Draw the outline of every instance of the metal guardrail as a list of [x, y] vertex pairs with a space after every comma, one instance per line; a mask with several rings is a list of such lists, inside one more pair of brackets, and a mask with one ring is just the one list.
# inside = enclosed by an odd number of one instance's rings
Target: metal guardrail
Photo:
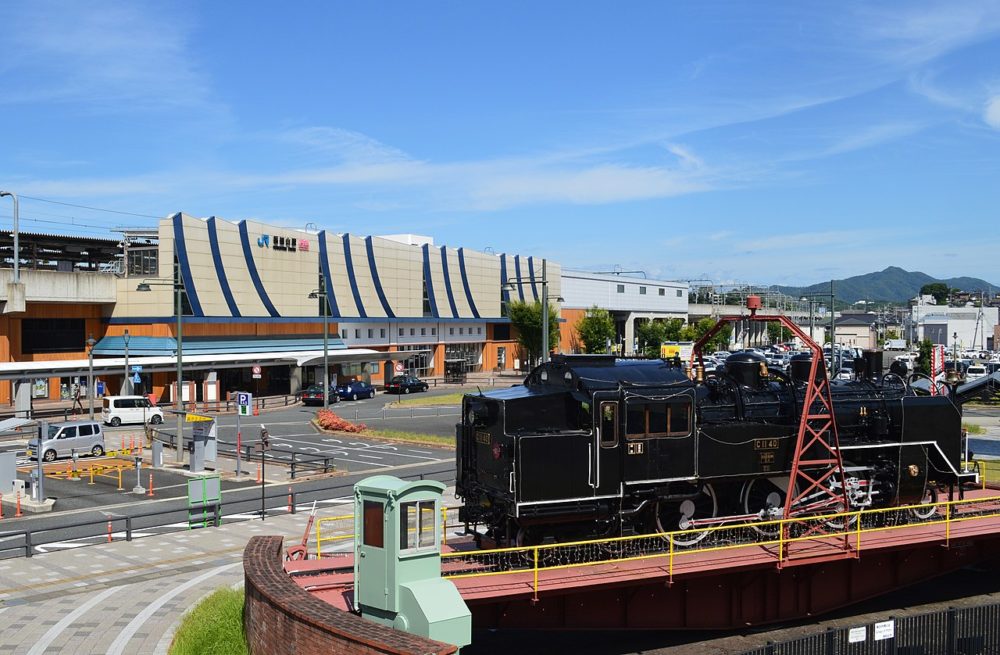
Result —
[[[324, 543], [334, 543], [340, 541], [352, 540], [354, 536], [354, 514], [346, 514], [341, 516], [321, 518], [316, 521], [315, 526], [316, 553], [318, 558], [322, 557], [322, 548]], [[442, 523], [442, 545], [447, 544], [447, 530], [449, 526], [448, 520], [450, 515], [454, 520], [451, 527], [458, 527], [462, 525], [457, 522], [458, 507], [441, 507]], [[324, 537], [324, 531], [329, 535]]]
[[443, 576], [453, 578], [493, 576], [533, 572], [533, 589], [536, 599], [539, 587], [539, 571], [591, 566], [597, 564], [664, 558], [669, 580], [673, 580], [676, 559], [697, 553], [767, 547], [777, 551], [774, 557], [777, 567], [794, 556], [790, 548], [796, 544], [821, 540], [860, 553], [866, 543], [861, 536], [878, 532], [940, 526], [943, 540], [949, 544], [953, 524], [967, 521], [1000, 516], [1000, 496], [985, 498], [951, 501], [760, 522], [708, 527], [691, 530], [534, 546], [442, 554]]
[[954, 608], [902, 617], [890, 616], [883, 620], [845, 628], [829, 628], [824, 632], [779, 643], [770, 642], [764, 646], [745, 651], [740, 655], [890, 655], [898, 653], [924, 653], [940, 655], [968, 655], [1000, 652], [1000, 603], [975, 607]]

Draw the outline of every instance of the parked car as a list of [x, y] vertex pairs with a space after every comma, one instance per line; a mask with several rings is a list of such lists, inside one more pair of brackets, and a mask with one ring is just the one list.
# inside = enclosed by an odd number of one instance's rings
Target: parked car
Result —
[[[324, 400], [323, 389], [322, 385], [311, 385], [302, 392], [300, 397], [303, 405], [324, 405]], [[332, 404], [338, 402], [340, 398], [336, 391], [332, 391], [328, 396], [328, 404]]]
[[385, 393], [403, 394], [407, 394], [414, 392], [427, 391], [429, 387], [427, 383], [413, 376], [405, 375], [400, 376], [395, 376], [385, 385]]
[[988, 374], [988, 370], [986, 366], [982, 364], [974, 364], [967, 367], [966, 378], [967, 381], [972, 381], [984, 377]]
[[72, 455], [74, 451], [80, 455], [91, 454], [96, 457], [100, 457], [105, 453], [104, 436], [101, 424], [95, 421], [72, 421], [61, 423], [49, 423], [47, 437], [43, 438], [40, 447], [38, 438], [30, 440], [27, 445], [27, 455], [34, 460], [41, 452], [42, 460], [49, 462], [53, 461], [58, 457], [67, 457]]
[[103, 422], [116, 427], [123, 424], [134, 423], [142, 424], [147, 422], [153, 424], [161, 424], [164, 418], [162, 410], [151, 403], [146, 396], [105, 396], [103, 402], [101, 417]]
[[376, 393], [375, 388], [366, 382], [356, 380], [336, 386], [336, 394], [342, 399], [358, 400], [360, 398], [373, 398]]

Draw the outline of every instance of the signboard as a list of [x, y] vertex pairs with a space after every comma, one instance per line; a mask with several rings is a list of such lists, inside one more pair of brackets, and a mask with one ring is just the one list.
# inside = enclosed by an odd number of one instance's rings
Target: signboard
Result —
[[251, 405], [252, 407], [252, 394], [245, 392], [239, 392], [237, 396], [238, 416], [248, 416], [252, 415]]
[[405, 369], [404, 364], [401, 362], [396, 362], [394, 366], [394, 370], [398, 373], [402, 373]]
[[[195, 478], [188, 480], [188, 514], [189, 528], [206, 527], [210, 524], [218, 525], [221, 518], [219, 507], [221, 503], [221, 481], [218, 475]], [[209, 511], [210, 506], [212, 508], [211, 517]]]
[[140, 373], [135, 373], [132, 378], [132, 382], [137, 384], [141, 382], [141, 378], [139, 374]]
[[188, 413], [186, 416], [186, 422], [203, 422], [212, 421], [215, 419], [213, 417]]
[[848, 643], [858, 643], [866, 641], [867, 631], [866, 627], [858, 627], [850, 628], [848, 635]]
[[252, 368], [252, 377], [255, 379], [260, 379], [261, 377], [261, 367], [258, 365], [254, 365]]
[[888, 620], [890, 621], [879, 622], [875, 623], [873, 632], [874, 634], [874, 641], [889, 639], [894, 638], [894, 620]]
[[143, 369], [141, 365], [132, 365], [130, 368], [132, 372], [137, 373], [141, 373]]
[[97, 395], [102, 396], [105, 394], [105, 383], [99, 380], [95, 383]]

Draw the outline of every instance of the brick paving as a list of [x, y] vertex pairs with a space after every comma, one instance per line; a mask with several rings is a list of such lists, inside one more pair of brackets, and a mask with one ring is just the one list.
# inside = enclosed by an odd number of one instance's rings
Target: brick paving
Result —
[[[243, 584], [242, 552], [247, 541], [253, 535], [282, 535], [287, 545], [300, 540], [308, 519], [308, 511], [292, 515], [269, 516], [266, 521], [254, 520], [208, 528], [40, 554], [30, 558], [0, 560], [0, 653], [39, 655], [43, 653], [167, 653], [174, 630], [184, 612], [204, 596], [219, 587]], [[343, 514], [344, 507], [317, 510], [319, 517]]]

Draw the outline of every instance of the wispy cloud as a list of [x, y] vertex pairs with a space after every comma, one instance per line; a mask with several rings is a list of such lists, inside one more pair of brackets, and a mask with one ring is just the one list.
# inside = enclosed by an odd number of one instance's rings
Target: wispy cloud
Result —
[[0, 97], [0, 103], [68, 102], [103, 111], [121, 112], [182, 107], [219, 110], [219, 106], [213, 101], [209, 81], [191, 59], [189, 38], [192, 28], [174, 9], [136, 2], [79, 3], [52, 1], [39, 1], [11, 6], [0, 44], [6, 58], [4, 68], [7, 75], [18, 73], [21, 81], [16, 88], [7, 87]]
[[1000, 95], [995, 95], [986, 102], [983, 114], [983, 120], [991, 127], [1000, 131]]

